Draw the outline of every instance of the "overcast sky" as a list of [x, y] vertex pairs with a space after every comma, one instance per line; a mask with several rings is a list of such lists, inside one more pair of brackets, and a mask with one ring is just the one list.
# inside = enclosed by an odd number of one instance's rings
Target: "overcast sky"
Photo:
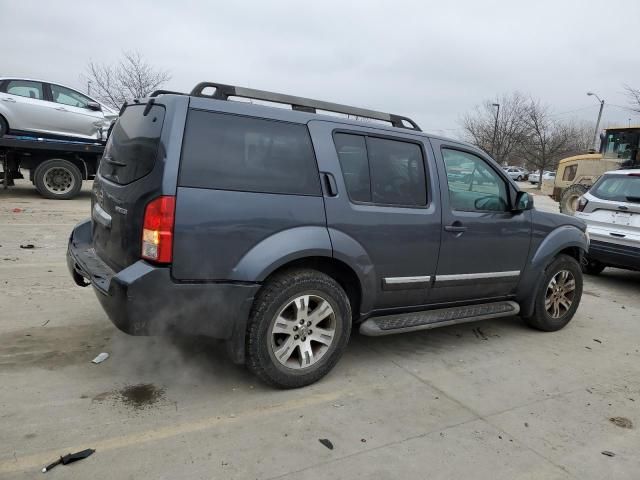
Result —
[[124, 50], [136, 50], [157, 67], [170, 71], [172, 78], [166, 88], [186, 91], [202, 80], [248, 86], [387, 111], [412, 117], [424, 130], [458, 137], [460, 117], [483, 100], [515, 90], [541, 98], [562, 118], [576, 117], [595, 121], [599, 104], [585, 93], [591, 89], [606, 100], [604, 123], [640, 123], [640, 117], [613, 105], [628, 106], [623, 84], [640, 87], [640, 1], [565, 1], [394, 1], [201, 1], [64, 1], [0, 0], [0, 76], [12, 75], [39, 78], [62, 83], [87, 91], [81, 77], [88, 61], [115, 62]]

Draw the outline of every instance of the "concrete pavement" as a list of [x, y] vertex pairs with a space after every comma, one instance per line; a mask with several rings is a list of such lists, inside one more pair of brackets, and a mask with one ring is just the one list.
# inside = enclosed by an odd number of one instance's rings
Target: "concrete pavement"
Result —
[[[64, 255], [68, 234], [74, 224], [89, 214], [89, 183], [80, 198], [66, 202], [42, 200], [26, 182], [0, 196], [0, 479], [42, 478], [41, 468], [62, 454], [93, 447], [97, 453], [73, 465], [57, 467], [46, 475], [53, 479], [141, 479], [145, 478], [226, 479], [389, 479], [393, 478], [556, 479], [637, 479], [640, 471], [640, 273], [608, 269], [599, 277], [587, 277], [582, 304], [574, 320], [562, 332], [542, 333], [528, 329], [518, 318], [494, 320], [418, 333], [376, 338], [354, 336], [342, 361], [328, 377], [312, 387], [293, 391], [275, 391], [259, 383], [241, 367], [230, 364], [218, 344], [196, 340], [130, 337], [115, 329], [100, 308], [91, 290], [77, 288], [67, 274]], [[611, 417], [624, 417], [632, 422], [632, 429], [614, 425]], [[99, 366], [90, 361], [103, 350], [112, 356]], [[553, 203], [536, 196], [537, 208], [553, 208]], [[333, 451], [320, 444], [321, 437], [333, 442]], [[34, 249], [20, 249], [26, 242], [36, 245]]]

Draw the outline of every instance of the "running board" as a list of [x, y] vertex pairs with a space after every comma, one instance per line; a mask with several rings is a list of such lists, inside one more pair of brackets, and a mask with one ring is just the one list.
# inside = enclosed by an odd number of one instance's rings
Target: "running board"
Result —
[[369, 336], [380, 336], [436, 328], [444, 326], [495, 318], [518, 315], [520, 308], [515, 301], [502, 301], [492, 303], [455, 307], [376, 317], [371, 318], [362, 323], [360, 327], [360, 333]]

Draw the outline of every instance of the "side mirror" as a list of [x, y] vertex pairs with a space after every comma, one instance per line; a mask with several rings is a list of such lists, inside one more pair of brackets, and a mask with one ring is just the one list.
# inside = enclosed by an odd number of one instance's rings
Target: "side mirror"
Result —
[[86, 104], [86, 108], [93, 111], [102, 111], [102, 108], [100, 104], [96, 102], [89, 102]]
[[513, 212], [519, 212], [533, 209], [534, 203], [533, 196], [526, 192], [522, 191], [518, 191], [513, 202], [512, 209]]

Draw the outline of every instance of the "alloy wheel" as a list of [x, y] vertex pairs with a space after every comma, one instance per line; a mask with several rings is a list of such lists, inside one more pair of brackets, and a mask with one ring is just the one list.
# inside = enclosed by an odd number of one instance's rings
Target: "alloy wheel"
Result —
[[332, 344], [336, 335], [336, 316], [334, 310], [327, 300], [316, 294], [304, 294], [296, 297], [290, 301], [281, 309], [272, 325], [270, 345], [272, 353], [280, 364], [290, 369], [304, 369], [316, 364], [326, 353]]
[[566, 314], [570, 309], [573, 303], [576, 285], [574, 276], [569, 270], [561, 270], [554, 275], [547, 286], [545, 298], [545, 309], [552, 318], [560, 318]]

